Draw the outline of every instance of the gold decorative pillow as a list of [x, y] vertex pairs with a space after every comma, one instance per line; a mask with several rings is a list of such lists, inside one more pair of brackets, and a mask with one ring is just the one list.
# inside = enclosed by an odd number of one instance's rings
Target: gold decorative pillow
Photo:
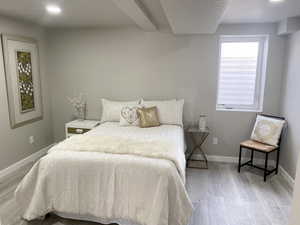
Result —
[[149, 108], [141, 108], [137, 109], [138, 115], [139, 113], [140, 123], [140, 127], [144, 128], [149, 127], [161, 126], [158, 118], [157, 107], [151, 107]]
[[254, 128], [252, 132], [251, 139], [262, 143], [267, 144], [274, 146], [277, 146], [283, 127], [285, 123], [285, 120], [282, 120], [268, 117], [259, 115], [258, 114]]

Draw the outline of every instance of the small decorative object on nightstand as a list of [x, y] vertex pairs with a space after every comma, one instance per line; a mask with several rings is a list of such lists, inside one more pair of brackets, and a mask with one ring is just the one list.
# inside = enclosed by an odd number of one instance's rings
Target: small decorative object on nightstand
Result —
[[[191, 140], [193, 145], [191, 150], [187, 152], [186, 157], [187, 167], [192, 168], [204, 169], [208, 169], [208, 163], [207, 158], [201, 147], [204, 142], [208, 136], [209, 132], [208, 128], [200, 130], [196, 127], [191, 127], [186, 129], [186, 133]], [[203, 159], [193, 159], [192, 156], [197, 153], [200, 154], [202, 158]]]
[[71, 103], [74, 109], [75, 114], [76, 118], [81, 120], [85, 120], [86, 116], [86, 112], [87, 106], [84, 93], [83, 95], [81, 92], [80, 95], [77, 97], [72, 98], [68, 97], [69, 102]]
[[206, 124], [206, 115], [200, 115], [199, 122], [198, 127], [199, 125], [199, 130], [201, 131], [205, 131], [207, 129]]
[[78, 135], [83, 134], [91, 130], [96, 127], [100, 124], [100, 121], [90, 120], [84, 120], [78, 119], [80, 120], [76, 120], [66, 123], [65, 127], [66, 137], [67, 138], [74, 135]]

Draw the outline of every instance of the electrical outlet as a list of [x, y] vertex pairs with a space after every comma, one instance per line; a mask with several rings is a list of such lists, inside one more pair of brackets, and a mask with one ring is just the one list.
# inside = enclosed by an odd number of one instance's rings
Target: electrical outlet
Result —
[[218, 144], [218, 138], [217, 137], [213, 137], [213, 144], [216, 145]]
[[34, 144], [35, 140], [34, 141], [34, 136], [30, 136], [29, 138], [29, 142], [30, 144]]

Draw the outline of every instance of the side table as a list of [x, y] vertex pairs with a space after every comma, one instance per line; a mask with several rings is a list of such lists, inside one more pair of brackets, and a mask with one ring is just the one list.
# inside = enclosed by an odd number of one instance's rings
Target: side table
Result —
[[[186, 157], [187, 167], [190, 168], [204, 169], [208, 169], [208, 161], [206, 156], [204, 152], [201, 147], [209, 135], [209, 131], [207, 127], [205, 130], [200, 130], [197, 128], [189, 127], [191, 128], [186, 129], [186, 133], [191, 140], [193, 145], [190, 151], [187, 152]], [[203, 159], [194, 159], [191, 157], [195, 154], [200, 154], [202, 158]]]

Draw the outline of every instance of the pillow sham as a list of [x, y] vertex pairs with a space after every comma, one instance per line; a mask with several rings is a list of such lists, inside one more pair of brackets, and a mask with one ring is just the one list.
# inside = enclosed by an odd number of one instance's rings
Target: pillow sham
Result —
[[139, 104], [140, 100], [132, 101], [113, 101], [105, 99], [102, 99], [102, 111], [101, 122], [119, 122], [120, 120], [120, 113], [123, 107], [127, 106], [131, 106], [131, 107], [135, 106]]
[[155, 106], [157, 107], [158, 117], [161, 124], [166, 124], [183, 126], [183, 121], [182, 123], [183, 115], [183, 109], [184, 101], [183, 99], [179, 100], [175, 100], [159, 101], [146, 101], [142, 100], [141, 105], [144, 107], [151, 107]]
[[139, 106], [126, 106], [122, 108], [120, 114], [120, 126], [139, 126], [140, 119], [138, 114], [137, 109], [139, 109]]
[[268, 117], [260, 115], [258, 115], [255, 124], [254, 128], [252, 132], [251, 139], [262, 143], [267, 144], [274, 146], [278, 146], [279, 139], [284, 125], [286, 120], [282, 120]]
[[153, 127], [160, 126], [160, 123], [158, 117], [157, 107], [154, 106], [154, 107], [145, 108], [145, 107], [137, 109], [137, 111], [139, 115], [140, 119], [140, 127], [142, 128]]

